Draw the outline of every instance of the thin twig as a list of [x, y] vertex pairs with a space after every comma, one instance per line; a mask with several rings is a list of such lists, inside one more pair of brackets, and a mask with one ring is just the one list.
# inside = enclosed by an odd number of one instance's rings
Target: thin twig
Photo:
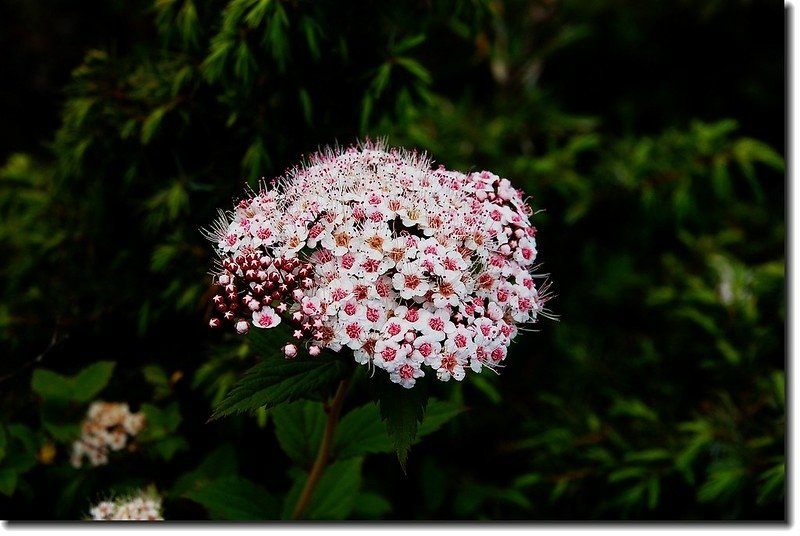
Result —
[[348, 374], [340, 383], [332, 401], [327, 409], [328, 414], [325, 431], [314, 463], [301, 493], [296, 504], [292, 515], [292, 519], [301, 519], [309, 503], [315, 489], [328, 463], [335, 430], [338, 422], [346, 392], [352, 375]]

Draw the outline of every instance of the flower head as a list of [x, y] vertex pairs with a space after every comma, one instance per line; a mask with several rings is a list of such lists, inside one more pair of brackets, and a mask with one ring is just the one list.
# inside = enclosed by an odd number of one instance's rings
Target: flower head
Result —
[[425, 156], [367, 143], [361, 146], [323, 152], [237, 203], [233, 210], [222, 214], [208, 235], [221, 259], [214, 279], [220, 290], [213, 300], [218, 314], [209, 322], [213, 328], [230, 321], [239, 333], [246, 333], [245, 324], [270, 330], [284, 320], [292, 324], [292, 339], [282, 350], [291, 359], [303, 345], [311, 355], [350, 347], [356, 362], [387, 371], [392, 381], [409, 388], [428, 370], [441, 380], [463, 379], [466, 370], [496, 369], [505, 358], [508, 345], [517, 333], [516, 323], [531, 323], [546, 315], [546, 285], [538, 288], [532, 272], [536, 258], [536, 231], [528, 219], [533, 212], [521, 193], [508, 180], [486, 171], [465, 174], [431, 166]]
[[142, 412], [131, 413], [127, 403], [114, 403], [95, 401], [90, 405], [85, 418], [81, 424], [81, 437], [72, 444], [71, 464], [77, 468], [82, 466], [84, 459], [88, 459], [91, 465], [95, 466], [107, 464], [109, 459], [109, 451], [119, 451], [126, 447], [129, 441], [140, 432], [145, 423], [145, 416]]
[[93, 520], [98, 521], [150, 521], [163, 520], [161, 498], [152, 492], [139, 492], [134, 495], [103, 501], [94, 506], [89, 510]]

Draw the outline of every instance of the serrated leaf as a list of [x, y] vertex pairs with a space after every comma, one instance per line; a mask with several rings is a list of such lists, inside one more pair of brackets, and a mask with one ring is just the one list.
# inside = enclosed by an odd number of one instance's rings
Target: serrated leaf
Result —
[[281, 447], [292, 460], [303, 467], [310, 467], [316, 457], [323, 435], [327, 416], [321, 403], [308, 401], [299, 401], [289, 404], [285, 404], [274, 408], [272, 413], [275, 424], [275, 433]]
[[200, 487], [186, 491], [183, 496], [204, 506], [207, 510], [211, 519], [220, 520], [253, 520], [276, 519], [278, 512], [277, 502], [274, 496], [259, 485], [247, 479], [236, 476], [228, 476], [213, 480]]
[[[333, 456], [337, 459], [345, 459], [355, 456], [371, 453], [388, 453], [395, 449], [388, 436], [378, 408], [375, 404], [366, 404], [347, 413], [337, 427], [332, 450]], [[412, 443], [416, 443], [426, 436], [440, 429], [444, 424], [465, 410], [457, 403], [429, 399], [422, 422], [419, 426], [416, 436]]]
[[211, 418], [213, 420], [228, 415], [252, 411], [260, 407], [270, 408], [284, 402], [290, 402], [306, 395], [313, 393], [343, 377], [347, 369], [343, 361], [334, 358], [319, 357], [307, 359], [297, 358], [293, 360], [274, 359], [266, 359], [249, 370], [245, 374], [216, 408]]
[[[312, 520], [335, 520], [347, 518], [353, 509], [361, 484], [361, 469], [364, 458], [354, 458], [338, 462], [327, 467], [319, 481], [310, 499], [303, 515], [303, 519]], [[295, 484], [287, 495], [282, 516], [285, 520], [291, 517], [298, 499], [307, 478], [306, 472], [295, 472], [294, 476]]]
[[425, 383], [420, 381], [414, 388], [406, 389], [385, 379], [379, 382], [375, 382], [375, 393], [381, 416], [386, 425], [387, 432], [397, 454], [398, 460], [405, 473], [406, 465], [409, 450], [417, 435], [419, 424], [423, 419], [428, 399], [428, 395]]
[[81, 370], [74, 379], [74, 395], [73, 399], [80, 402], [86, 402], [95, 398], [106, 386], [110, 380], [116, 363], [109, 361], [99, 361]]

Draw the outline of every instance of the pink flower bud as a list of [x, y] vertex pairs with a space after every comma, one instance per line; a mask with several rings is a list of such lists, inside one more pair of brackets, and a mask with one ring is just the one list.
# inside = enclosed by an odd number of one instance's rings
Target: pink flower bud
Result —
[[309, 345], [308, 351], [311, 356], [318, 356], [321, 352], [320, 347], [315, 345], [311, 345], [310, 347]]
[[244, 320], [240, 320], [236, 323], [235, 327], [237, 332], [238, 333], [242, 335], [246, 334], [249, 330], [249, 323]]
[[282, 349], [284, 354], [287, 359], [291, 359], [295, 357], [297, 354], [297, 350], [298, 352], [297, 346], [294, 344], [286, 344]]

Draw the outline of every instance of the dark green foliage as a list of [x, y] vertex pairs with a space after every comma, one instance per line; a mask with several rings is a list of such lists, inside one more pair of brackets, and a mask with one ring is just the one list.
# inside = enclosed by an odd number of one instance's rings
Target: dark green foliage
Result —
[[[158, 0], [154, 2], [14, 2], [0, 9], [0, 35], [16, 52], [4, 56], [0, 148], [0, 350], [0, 489], [2, 518], [78, 519], [107, 494], [155, 485], [171, 519], [273, 519], [290, 516], [322, 439], [330, 397], [351, 363], [331, 356], [285, 360], [277, 350], [289, 338], [284, 330], [255, 330], [246, 338], [208, 330], [213, 252], [199, 230], [261, 177], [271, 178], [321, 146], [369, 137], [423, 150], [450, 169], [496, 171], [531, 195], [542, 271], [552, 274], [552, 310], [561, 318], [520, 333], [500, 374], [468, 375], [464, 382], [431, 382], [430, 393], [385, 385], [376, 405], [369, 396], [386, 377], [355, 372], [335, 435], [328, 465], [306, 513], [307, 519], [664, 520], [785, 520], [786, 315], [783, 10], [763, 2], [666, 2], [596, 1], [293, 2], [273, 0]], [[108, 467], [73, 469], [68, 454], [88, 405], [97, 398], [127, 402], [149, 422], [130, 450], [116, 453]]]
[[216, 419], [223, 416], [255, 410], [263, 407], [268, 409], [282, 403], [292, 401], [335, 383], [346, 374], [348, 367], [339, 357], [297, 358], [293, 360], [272, 357], [267, 358], [246, 372], [224, 399], [216, 407], [211, 418]]
[[425, 382], [418, 382], [414, 389], [408, 390], [383, 378], [374, 382], [374, 394], [381, 418], [384, 422], [401, 467], [406, 471], [406, 464], [410, 448], [417, 436], [419, 424], [423, 419], [428, 401], [427, 386]]

